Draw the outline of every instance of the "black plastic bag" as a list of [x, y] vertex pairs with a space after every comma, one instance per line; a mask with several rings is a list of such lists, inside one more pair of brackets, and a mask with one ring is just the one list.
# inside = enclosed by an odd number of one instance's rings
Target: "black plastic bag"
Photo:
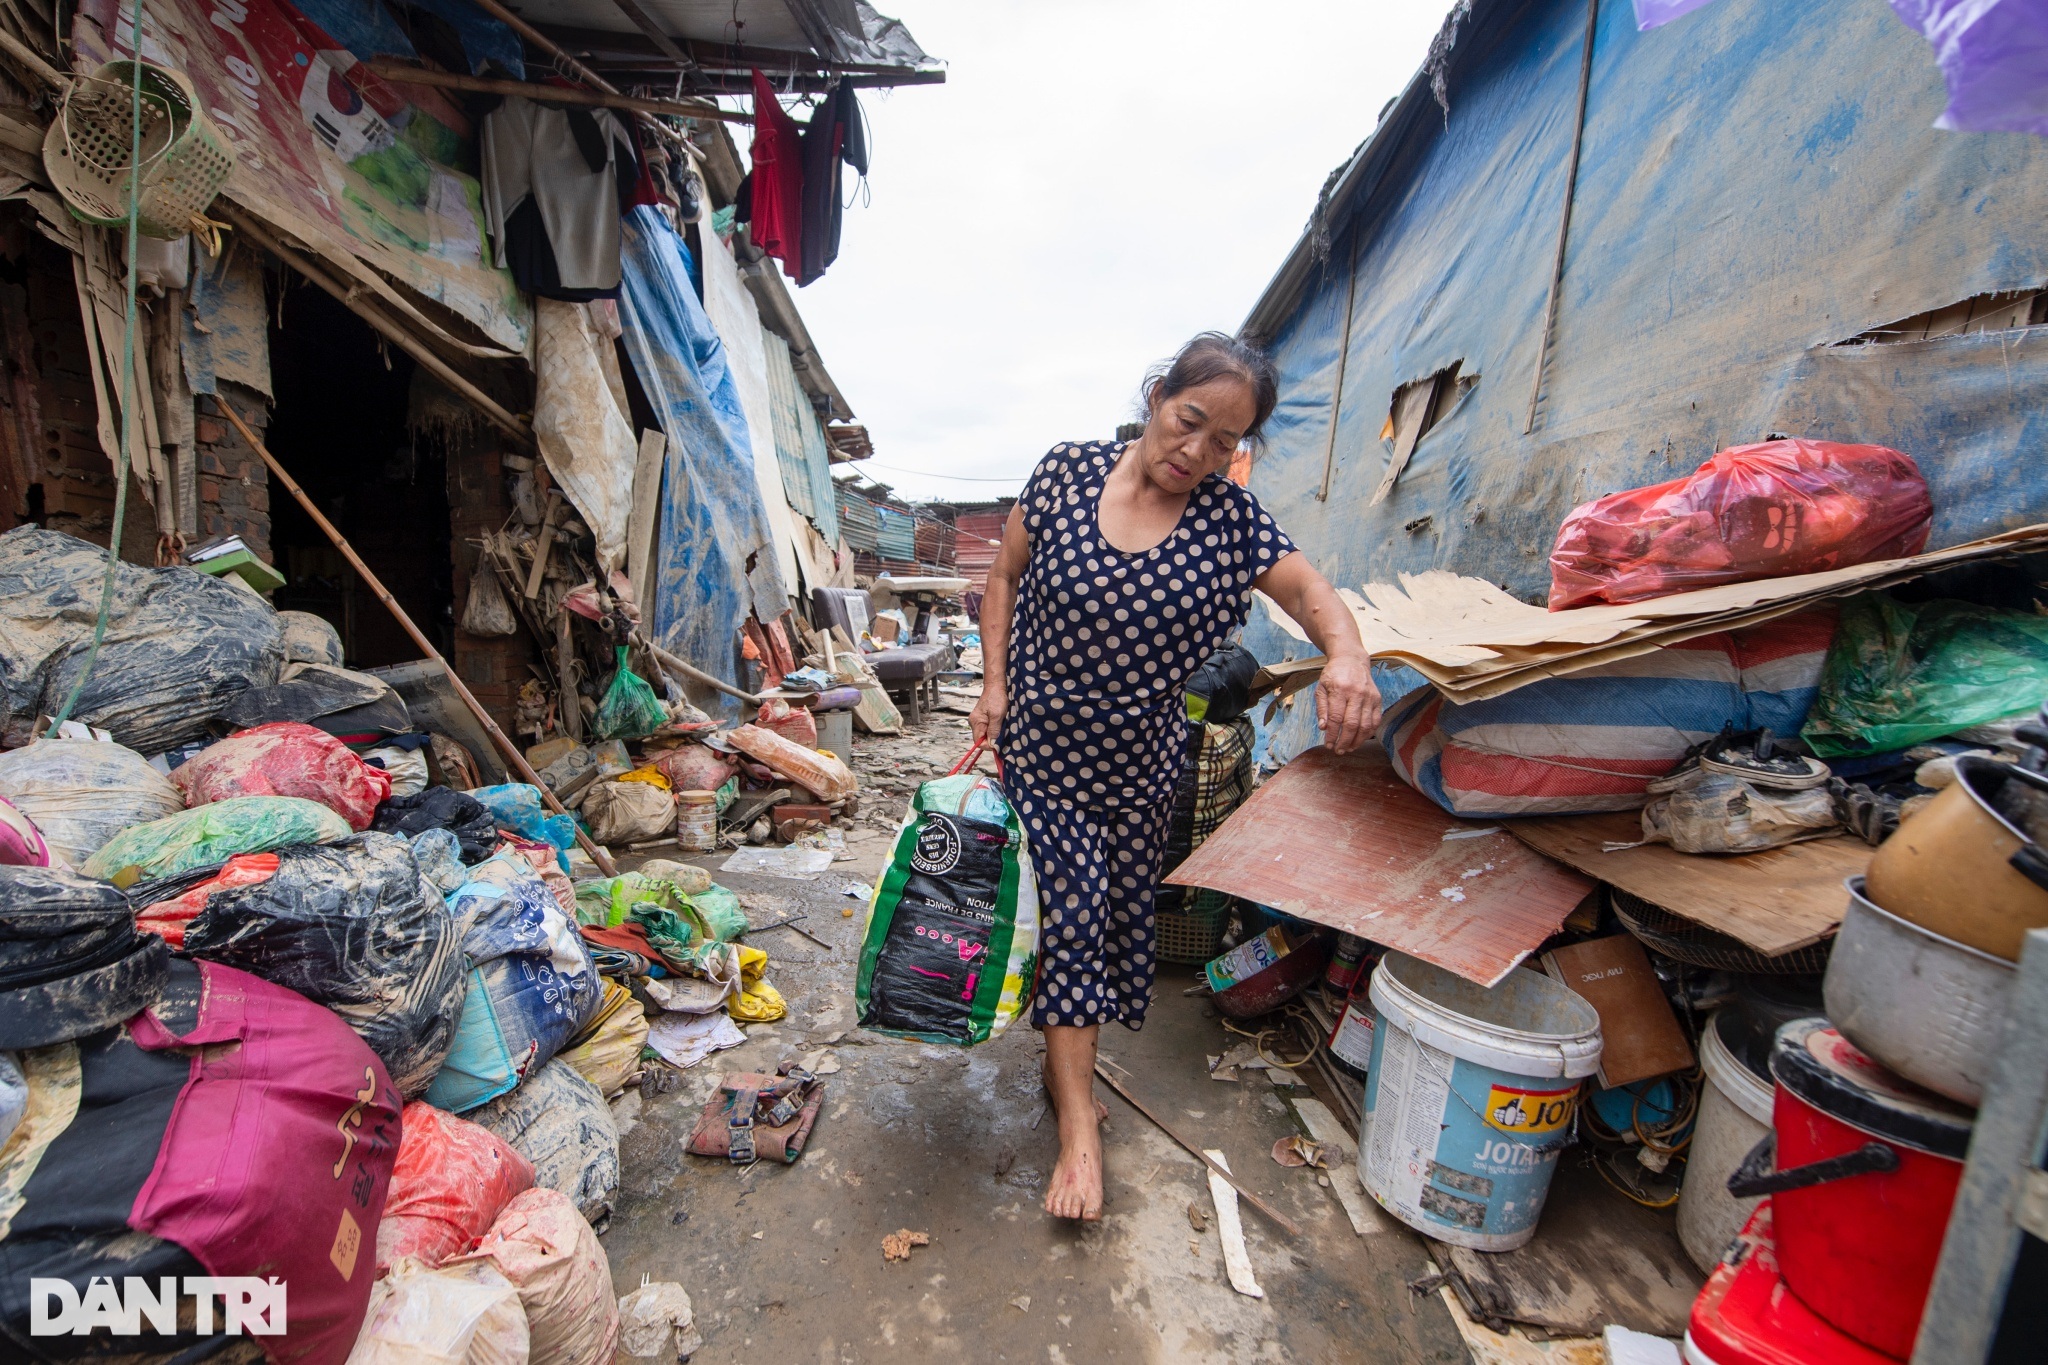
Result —
[[325, 665], [309, 665], [290, 680], [243, 694], [224, 713], [224, 720], [232, 729], [244, 729], [271, 722], [292, 721], [309, 724], [325, 732], [347, 740], [405, 734], [413, 729], [408, 709], [391, 685], [373, 675]]
[[424, 882], [406, 841], [394, 835], [366, 832], [335, 843], [283, 847], [277, 872], [263, 883], [215, 892], [185, 930], [187, 954], [238, 968], [334, 1009], [381, 1059], [402, 1095], [411, 1098], [426, 1090], [452, 1043], [465, 996], [466, 972], [454, 924], [444, 900]]
[[[282, 630], [275, 612], [263, 600], [240, 588], [185, 567], [152, 568], [118, 565], [107, 635], [71, 718], [109, 730], [116, 741], [147, 756], [211, 736], [211, 726], [241, 693], [276, 683], [283, 657]], [[31, 526], [0, 534], [0, 684], [9, 743], [25, 743], [36, 716], [56, 711], [79, 678], [96, 621], [107, 564], [105, 550], [72, 536]]]
[[1230, 644], [1216, 651], [1193, 674], [1186, 686], [1189, 719], [1199, 723], [1226, 724], [1244, 714], [1251, 706], [1251, 688], [1261, 666], [1256, 656], [1241, 644]]
[[430, 787], [415, 796], [389, 798], [379, 806], [372, 820], [373, 830], [412, 837], [435, 828], [447, 829], [456, 835], [464, 863], [476, 863], [493, 854], [499, 841], [498, 828], [492, 813], [470, 794], [447, 787]]
[[51, 868], [0, 865], [0, 1049], [14, 1050], [73, 1040], [126, 1019], [151, 1005], [162, 990], [169, 952], [161, 938], [137, 932], [127, 899], [112, 885]]

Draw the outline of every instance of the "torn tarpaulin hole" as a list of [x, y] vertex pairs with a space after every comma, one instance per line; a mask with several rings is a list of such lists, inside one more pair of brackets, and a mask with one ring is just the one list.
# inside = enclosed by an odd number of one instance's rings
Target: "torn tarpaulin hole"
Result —
[[2048, 291], [2034, 289], [1989, 292], [1859, 333], [1831, 345], [1841, 347], [1902, 343], [1978, 333], [2007, 331], [2048, 324]]
[[1448, 68], [1450, 55], [1457, 42], [1459, 28], [1471, 14], [1471, 0], [1458, 0], [1447, 15], [1437, 34], [1432, 40], [1422, 68], [1428, 77], [1432, 94], [1442, 111], [1447, 125], [1449, 112], [1448, 97]]

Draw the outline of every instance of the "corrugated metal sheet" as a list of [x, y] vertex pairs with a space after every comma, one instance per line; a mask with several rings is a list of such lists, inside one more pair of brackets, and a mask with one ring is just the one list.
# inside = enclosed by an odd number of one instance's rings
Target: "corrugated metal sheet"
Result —
[[991, 511], [962, 512], [956, 515], [956, 573], [969, 579], [973, 592], [985, 592], [987, 577], [997, 554], [1008, 509]]
[[[1835, 345], [1876, 327], [1987, 293], [2048, 287], [2048, 143], [2028, 136], [1937, 131], [1946, 92], [1925, 44], [1881, 5], [1861, 0], [1724, 0], [1667, 28], [1640, 34], [1625, 3], [1601, 6], [1559, 312], [1534, 431], [1524, 435], [1573, 133], [1586, 9], [1584, 0], [1478, 0], [1442, 71], [1448, 115], [1418, 78], [1343, 181], [1357, 192], [1330, 214], [1328, 261], [1282, 274], [1253, 317], [1271, 333], [1282, 393], [1250, 486], [1328, 577], [1341, 586], [1439, 567], [1486, 578], [1533, 602], [1548, 593], [1547, 555], [1565, 513], [1593, 496], [1686, 474], [1718, 449], [1776, 432], [1893, 446], [1918, 459], [1935, 495], [1934, 547], [2041, 520], [2048, 511], [2048, 462], [2016, 455], [2048, 446], [2048, 326], [1881, 345]], [[1370, 504], [1392, 452], [1382, 434], [1396, 389], [1454, 365], [1472, 384], [1422, 437], [1386, 501]], [[1260, 657], [1278, 660], [1290, 644], [1260, 620], [1249, 631]], [[1294, 707], [1284, 749], [1302, 747], [1313, 708]]]
[[793, 510], [810, 519], [830, 545], [837, 545], [840, 535], [837, 508], [830, 471], [830, 451], [818, 419], [795, 375], [787, 342], [764, 328], [762, 332], [771, 402], [774, 440], [786, 495]]
[[956, 539], [954, 525], [927, 511], [919, 514], [916, 527], [916, 556], [919, 563], [951, 574], [956, 563]]
[[910, 513], [889, 507], [876, 507], [879, 519], [878, 552], [884, 560], [915, 562], [917, 557], [917, 521]]
[[835, 484], [835, 500], [842, 535], [848, 545], [858, 552], [873, 553], [878, 549], [881, 529], [880, 517], [875, 505], [843, 485]]

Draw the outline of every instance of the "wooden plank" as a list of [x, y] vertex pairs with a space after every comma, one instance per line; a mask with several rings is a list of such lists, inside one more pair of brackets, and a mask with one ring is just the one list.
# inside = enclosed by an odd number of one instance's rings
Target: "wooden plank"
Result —
[[[1237, 1292], [1248, 1297], [1265, 1298], [1264, 1291], [1257, 1283], [1250, 1262], [1243, 1232], [1236, 1189], [1214, 1170], [1209, 1170], [1207, 1179], [1217, 1217], [1217, 1226], [1229, 1281]], [[1203, 1154], [1216, 1166], [1228, 1171], [1227, 1159], [1221, 1150], [1205, 1149]]]
[[1528, 1324], [1568, 1335], [1597, 1336], [1610, 1323], [1661, 1336], [1682, 1336], [1703, 1280], [1678, 1243], [1673, 1212], [1642, 1207], [1616, 1192], [1581, 1158], [1572, 1153], [1559, 1163], [1535, 1240], [1511, 1252], [1482, 1252], [1431, 1241], [1431, 1254], [1462, 1282], [1483, 1318]]
[[1558, 947], [1542, 955], [1545, 972], [1592, 1004], [1600, 1019], [1603, 1044], [1598, 1079], [1609, 1088], [1689, 1069], [1695, 1064], [1694, 1052], [1639, 941], [1626, 932]]
[[1523, 818], [1507, 822], [1510, 831], [1533, 849], [1666, 910], [1733, 937], [1761, 953], [1774, 956], [1815, 943], [1835, 931], [1846, 905], [1845, 878], [1863, 873], [1873, 850], [1849, 836], [1815, 840], [1748, 855], [1690, 855], [1659, 844], [1603, 852], [1603, 845], [1641, 839], [1640, 817], [1634, 811], [1591, 815]]
[[[1494, 985], [1549, 937], [1591, 888], [1590, 880], [1532, 851], [1499, 826], [1451, 816], [1396, 776], [1383, 751], [1376, 743], [1344, 757], [1319, 747], [1302, 754], [1277, 773], [1165, 880], [1172, 884], [1208, 887], [1379, 942], [1484, 985]], [[1447, 833], [1487, 830], [1447, 840]]]
[[667, 437], [659, 430], [651, 428], [641, 433], [632, 485], [627, 538], [627, 566], [637, 605], [644, 619], [651, 624], [654, 614], [651, 598], [655, 577], [655, 546]]
[[1358, 1151], [1355, 1140], [1329, 1108], [1316, 1099], [1296, 1099], [1291, 1102], [1311, 1138], [1335, 1148], [1339, 1158], [1326, 1170], [1332, 1191], [1359, 1237], [1396, 1229], [1400, 1226], [1364, 1193], [1357, 1169]]

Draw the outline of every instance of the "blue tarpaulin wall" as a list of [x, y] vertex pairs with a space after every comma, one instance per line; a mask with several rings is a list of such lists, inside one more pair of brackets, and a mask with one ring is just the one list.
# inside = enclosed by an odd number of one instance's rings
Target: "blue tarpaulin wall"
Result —
[[[619, 303], [628, 355], [667, 438], [652, 610], [654, 635], [664, 647], [719, 678], [737, 683], [737, 639], [750, 609], [772, 621], [786, 609], [743, 412], [724, 350], [691, 284], [687, 245], [652, 207], [640, 206], [625, 215], [622, 233], [623, 283]], [[749, 562], [758, 566], [750, 582]]]
[[[1436, 567], [1486, 578], [1538, 603], [1548, 593], [1548, 552], [1564, 514], [1587, 499], [1685, 474], [1719, 449], [1777, 432], [1898, 447], [1919, 461], [1935, 495], [1932, 549], [2048, 518], [2048, 326], [1882, 345], [1836, 345], [1867, 330], [1986, 293], [2048, 286], [2048, 142], [2025, 135], [1935, 131], [1946, 93], [1927, 46], [1879, 0], [1725, 0], [1650, 33], [1638, 32], [1627, 0], [1601, 0], [1580, 168], [1556, 327], [1534, 432], [1524, 434], [1572, 136], [1587, 8], [1583, 0], [1478, 0], [1441, 68], [1448, 114], [1420, 75], [1359, 154], [1356, 194], [1331, 206], [1329, 255], [1296, 290], [1281, 276], [1252, 318], [1274, 345], [1282, 396], [1250, 485], [1322, 571], [1340, 587]], [[1369, 506], [1394, 444], [1383, 437], [1395, 389], [1454, 364], [1477, 381], [1421, 440], [1387, 501]], [[1353, 252], [1351, 326], [1328, 501], [1321, 500]], [[1302, 650], [1255, 615], [1248, 642], [1269, 662]], [[1313, 706], [1300, 704], [1294, 744], [1309, 743]]]

